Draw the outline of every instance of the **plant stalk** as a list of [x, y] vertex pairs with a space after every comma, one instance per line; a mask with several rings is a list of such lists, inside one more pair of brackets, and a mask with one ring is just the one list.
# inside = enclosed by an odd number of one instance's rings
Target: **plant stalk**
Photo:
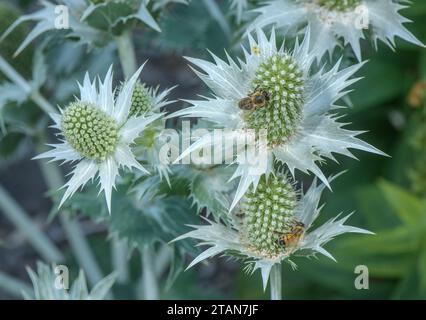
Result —
[[142, 252], [142, 286], [145, 300], [159, 300], [159, 291], [156, 273], [154, 269], [154, 259], [153, 248], [146, 245]]
[[129, 79], [134, 73], [137, 69], [137, 63], [134, 45], [131, 37], [131, 33], [132, 32], [128, 31], [115, 38], [122, 67], [126, 79]]
[[36, 249], [45, 260], [52, 262], [58, 262], [63, 261], [64, 258], [62, 254], [59, 250], [51, 241], [38, 227], [29, 217], [29, 216], [0, 184], [0, 208], [5, 216], [13, 223], [16, 227], [28, 240], [30, 245]]
[[[126, 31], [121, 35], [115, 38], [116, 43], [124, 75], [127, 80], [136, 72], [137, 68], [137, 61], [135, 52], [135, 48], [133, 43], [131, 31]], [[113, 268], [117, 271], [118, 275], [117, 281], [120, 283], [124, 283], [128, 280], [129, 276], [128, 257], [128, 248], [126, 243], [118, 238], [118, 236], [114, 236], [112, 240], [112, 262]]]
[[112, 238], [111, 249], [112, 261], [112, 265], [114, 269], [117, 274], [117, 283], [121, 283], [121, 284], [125, 283], [129, 280], [129, 276], [128, 259], [129, 259], [128, 254], [128, 249], [126, 241], [119, 239], [118, 235], [114, 235]]
[[274, 264], [272, 267], [270, 277], [270, 282], [271, 300], [282, 300], [282, 274], [281, 265], [279, 264]]

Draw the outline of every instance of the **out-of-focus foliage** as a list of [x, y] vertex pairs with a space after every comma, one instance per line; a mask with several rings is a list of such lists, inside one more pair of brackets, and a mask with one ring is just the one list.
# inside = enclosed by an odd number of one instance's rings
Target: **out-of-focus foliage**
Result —
[[57, 274], [55, 271], [55, 266], [50, 267], [40, 262], [37, 265], [37, 270], [36, 272], [30, 269], [28, 271], [30, 277], [33, 285], [34, 292], [32, 295], [24, 294], [25, 299], [30, 300], [102, 300], [107, 298], [107, 295], [115, 281], [116, 276], [112, 274], [103, 279], [93, 287], [93, 289], [89, 292], [85, 276], [83, 271], [80, 271], [78, 276], [72, 284], [66, 283], [70, 280], [68, 276], [63, 278], [63, 282], [59, 282]]

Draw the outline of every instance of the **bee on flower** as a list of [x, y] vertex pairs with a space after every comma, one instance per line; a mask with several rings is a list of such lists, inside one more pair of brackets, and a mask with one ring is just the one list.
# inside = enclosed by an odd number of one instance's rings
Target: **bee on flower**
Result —
[[230, 215], [230, 224], [225, 224], [208, 220], [208, 225], [191, 226], [193, 230], [179, 237], [175, 241], [190, 238], [199, 240], [201, 245], [210, 246], [190, 263], [189, 268], [202, 261], [220, 254], [241, 259], [246, 263], [246, 271], [253, 272], [260, 268], [264, 287], [266, 288], [272, 267], [283, 262], [289, 262], [295, 269], [296, 265], [291, 260], [291, 256], [315, 256], [318, 252], [334, 260], [332, 255], [323, 246], [340, 234], [355, 233], [372, 234], [369, 231], [344, 224], [351, 215], [341, 218], [335, 217], [315, 229], [312, 225], [321, 211], [320, 201], [321, 195], [325, 187], [323, 184], [317, 185], [316, 178], [308, 191], [304, 194], [296, 188], [287, 174], [283, 173], [278, 173], [267, 178], [262, 177], [256, 190], [250, 188]]
[[[285, 164], [293, 176], [296, 168], [306, 173], [311, 172], [317, 176], [328, 186], [328, 181], [317, 164], [327, 158], [334, 160], [333, 153], [354, 157], [348, 149], [352, 148], [383, 155], [384, 153], [356, 137], [360, 132], [343, 129], [344, 124], [337, 121], [338, 117], [334, 113], [337, 108], [336, 101], [345, 96], [349, 86], [359, 79], [350, 78], [362, 67], [362, 63], [340, 70], [340, 61], [329, 70], [311, 71], [311, 67], [315, 58], [309, 51], [311, 38], [309, 29], [302, 43], [296, 42], [293, 51], [286, 51], [283, 46], [277, 48], [274, 29], [269, 39], [262, 30], [257, 29], [257, 41], [249, 34], [250, 52], [244, 49], [245, 61], [240, 59], [238, 65], [228, 54], [228, 61], [222, 60], [213, 54], [214, 63], [188, 57], [189, 61], [202, 71], [194, 71], [212, 90], [213, 96], [205, 99], [188, 101], [192, 106], [176, 112], [172, 116], [199, 117], [214, 124], [215, 128], [230, 129], [227, 139], [232, 139], [238, 130], [247, 129], [258, 131], [266, 131], [266, 150], [262, 155], [266, 161], [243, 161], [242, 150], [237, 150], [236, 161], [237, 167], [232, 178], [241, 178], [230, 210], [232, 210], [251, 185], [255, 188], [263, 174], [269, 175], [273, 169], [274, 163]], [[208, 133], [182, 152], [178, 160], [196, 150], [213, 144], [212, 134]]]
[[52, 161], [78, 162], [72, 172], [72, 176], [62, 188], [66, 189], [61, 201], [60, 206], [81, 187], [98, 176], [101, 190], [104, 191], [108, 210], [111, 211], [111, 196], [120, 168], [135, 169], [147, 174], [148, 172], [137, 160], [132, 148], [135, 141], [144, 131], [146, 127], [162, 117], [163, 113], [145, 114], [140, 114], [132, 109], [132, 100], [134, 89], [143, 66], [126, 82], [122, 85], [120, 91], [116, 94], [112, 87], [113, 75], [111, 66], [108, 71], [103, 82], [99, 78], [99, 82], [91, 81], [87, 72], [83, 84], [79, 85], [80, 91], [80, 98], [71, 103], [57, 114], [51, 115], [55, 123], [53, 127], [60, 130], [61, 143], [51, 145], [52, 149], [34, 158], [36, 159], [52, 158]]
[[287, 35], [296, 34], [307, 27], [311, 30], [310, 37], [311, 46], [315, 48], [314, 54], [319, 58], [323, 57], [325, 53], [331, 54], [337, 46], [350, 45], [358, 61], [362, 60], [360, 42], [366, 36], [367, 30], [376, 50], [378, 40], [382, 41], [391, 48], [395, 48], [395, 37], [399, 37], [415, 45], [424, 46], [412, 33], [405, 28], [403, 24], [412, 21], [400, 15], [399, 11], [408, 7], [399, 0], [273, 0], [260, 7], [252, 10], [259, 15], [248, 28], [248, 32], [258, 28], [262, 28], [269, 25], [273, 25], [283, 30]]

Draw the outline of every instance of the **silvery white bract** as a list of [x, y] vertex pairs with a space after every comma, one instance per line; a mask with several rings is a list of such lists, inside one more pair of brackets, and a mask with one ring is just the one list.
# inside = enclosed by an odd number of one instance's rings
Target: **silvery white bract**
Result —
[[[381, 151], [355, 137], [363, 132], [343, 129], [344, 124], [337, 121], [338, 117], [329, 112], [339, 107], [334, 104], [348, 92], [348, 87], [359, 79], [351, 79], [352, 75], [360, 69], [362, 63], [340, 70], [340, 61], [327, 72], [323, 69], [313, 74], [310, 72], [315, 57], [309, 53], [310, 37], [309, 28], [302, 44], [297, 41], [292, 52], [287, 52], [283, 46], [277, 49], [274, 29], [269, 40], [262, 30], [257, 29], [257, 41], [249, 34], [250, 52], [244, 49], [245, 61], [239, 60], [239, 65], [228, 55], [228, 61], [224, 61], [212, 54], [215, 63], [193, 58], [186, 58], [203, 72], [195, 70], [196, 74], [213, 90], [213, 97], [202, 100], [194, 100], [188, 101], [192, 106], [176, 112], [171, 116], [199, 117], [212, 123], [218, 128], [233, 130], [223, 135], [225, 140], [231, 140], [240, 134], [238, 129], [267, 129], [269, 143], [267, 149], [267, 164], [260, 161], [254, 166], [251, 161], [238, 161], [245, 158], [245, 154], [236, 154], [238, 166], [233, 177], [240, 179], [231, 210], [252, 184], [256, 187], [262, 174], [269, 174], [273, 168], [273, 162], [285, 163], [293, 177], [296, 169], [306, 173], [311, 172], [318, 176], [328, 187], [328, 182], [317, 163], [327, 158], [334, 160], [333, 153], [354, 157], [348, 149], [352, 148], [383, 155]], [[253, 92], [259, 85], [270, 88], [271, 106], [251, 112], [239, 109], [239, 102]], [[209, 133], [183, 151], [178, 160], [199, 149], [212, 144], [212, 134]]]
[[331, 54], [339, 43], [339, 39], [343, 39], [344, 44], [352, 48], [358, 60], [362, 60], [361, 55], [360, 40], [365, 38], [364, 30], [368, 31], [377, 50], [377, 40], [381, 40], [393, 49], [395, 45], [395, 37], [399, 37], [411, 43], [421, 46], [424, 46], [415, 36], [404, 27], [403, 23], [412, 21], [400, 15], [399, 11], [407, 7], [401, 4], [409, 1], [379, 0], [274, 0], [268, 2], [262, 7], [253, 10], [258, 16], [249, 27], [248, 31], [261, 27], [272, 25], [282, 29], [290, 34], [296, 34], [304, 28], [309, 27], [311, 31], [310, 38], [311, 46], [316, 48], [315, 53], [319, 59], [327, 52]]
[[[104, 191], [109, 212], [111, 207], [111, 194], [114, 187], [116, 178], [119, 174], [119, 168], [123, 167], [129, 169], [135, 168], [145, 173], [149, 173], [136, 159], [130, 146], [143, 132], [148, 125], [164, 115], [159, 113], [148, 116], [130, 116], [129, 112], [131, 107], [133, 90], [143, 66], [122, 86], [120, 92], [115, 96], [115, 92], [112, 88], [113, 75], [111, 66], [103, 82], [99, 79], [97, 87], [95, 79], [92, 83], [87, 73], [84, 79], [83, 85], [79, 85], [80, 89], [80, 99], [76, 102], [71, 104], [59, 114], [51, 115], [55, 122], [54, 128], [60, 130], [63, 137], [61, 143], [50, 145], [54, 148], [36, 157], [36, 159], [53, 158], [52, 161], [74, 162], [78, 161], [68, 182], [62, 187], [67, 189], [61, 201], [60, 206], [80, 188], [98, 175], [100, 183], [100, 191]], [[110, 128], [110, 131], [105, 131], [105, 128]]]
[[[165, 119], [159, 119], [146, 128], [146, 134], [142, 135], [135, 144], [134, 149], [134, 153], [139, 161], [143, 161], [157, 171], [161, 180], [164, 176], [170, 186], [169, 175], [171, 171], [167, 163], [160, 158], [161, 150], [162, 146], [167, 142], [167, 137], [164, 133], [165, 127]], [[171, 91], [177, 87], [175, 86], [160, 92], [158, 87], [152, 88], [145, 88], [139, 84], [137, 84], [133, 96], [135, 100], [136, 93], [140, 93], [140, 101], [144, 101], [141, 105], [146, 103], [146, 107], [140, 108], [140, 111], [144, 112], [145, 116], [153, 116], [159, 114], [162, 108], [177, 101], [174, 100], [166, 100]], [[136, 102], [134, 99], [132, 108]]]
[[263, 281], [264, 288], [266, 288], [272, 266], [280, 263], [284, 261], [290, 263], [294, 269], [297, 266], [290, 260], [292, 256], [304, 256], [309, 257], [314, 256], [318, 253], [322, 254], [334, 260], [333, 256], [323, 247], [326, 244], [337, 236], [346, 233], [353, 233], [372, 234], [369, 231], [356, 227], [344, 225], [350, 215], [340, 218], [338, 216], [315, 228], [312, 227], [323, 206], [319, 205], [322, 192], [325, 187], [323, 184], [317, 185], [316, 178], [306, 194], [302, 194], [297, 202], [292, 214], [294, 219], [304, 224], [305, 228], [305, 233], [296, 246], [289, 250], [284, 250], [279, 254], [272, 257], [265, 256], [254, 250], [253, 246], [247, 238], [243, 226], [238, 220], [238, 212], [240, 209], [240, 203], [231, 216], [231, 221], [230, 225], [226, 225], [219, 222], [215, 222], [208, 220], [209, 225], [189, 226], [195, 229], [181, 236], [173, 241], [177, 241], [188, 238], [200, 240], [199, 246], [210, 246], [207, 249], [194, 259], [188, 267], [189, 268], [204, 260], [221, 254], [227, 256], [241, 258], [247, 263], [246, 270], [250, 272], [260, 269]]
[[34, 293], [32, 294], [23, 293], [24, 298], [27, 300], [101, 300], [106, 299], [107, 295], [114, 283], [116, 276], [112, 274], [106, 277], [97, 283], [89, 293], [84, 273], [80, 270], [78, 277], [70, 286], [69, 290], [56, 287], [61, 283], [58, 283], [58, 276], [54, 271], [54, 266], [50, 267], [40, 262], [37, 265], [37, 273], [28, 268], [27, 271], [31, 279], [33, 285]]

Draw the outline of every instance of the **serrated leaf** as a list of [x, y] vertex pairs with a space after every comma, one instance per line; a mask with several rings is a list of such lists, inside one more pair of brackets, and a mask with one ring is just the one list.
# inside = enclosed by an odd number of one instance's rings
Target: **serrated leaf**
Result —
[[138, 11], [133, 17], [148, 25], [150, 27], [158, 32], [161, 32], [161, 29], [144, 4], [142, 4], [139, 9]]
[[[102, 221], [108, 224], [109, 232], [113, 234], [118, 234], [121, 239], [125, 239], [128, 243], [130, 247], [135, 247], [141, 249], [147, 245], [151, 245], [157, 242], [167, 243], [188, 231], [187, 224], [196, 224], [198, 220], [196, 213], [190, 204], [186, 197], [174, 196], [162, 196], [149, 199], [139, 200], [133, 195], [128, 193], [128, 185], [120, 185], [112, 196], [112, 201], [111, 214], [109, 215], [104, 201], [101, 196], [98, 196], [97, 186], [93, 184], [86, 187], [83, 192], [77, 193], [64, 204], [73, 212], [79, 212], [87, 216], [96, 221]], [[175, 245], [181, 249], [193, 253], [198, 252], [191, 241], [184, 241]]]

